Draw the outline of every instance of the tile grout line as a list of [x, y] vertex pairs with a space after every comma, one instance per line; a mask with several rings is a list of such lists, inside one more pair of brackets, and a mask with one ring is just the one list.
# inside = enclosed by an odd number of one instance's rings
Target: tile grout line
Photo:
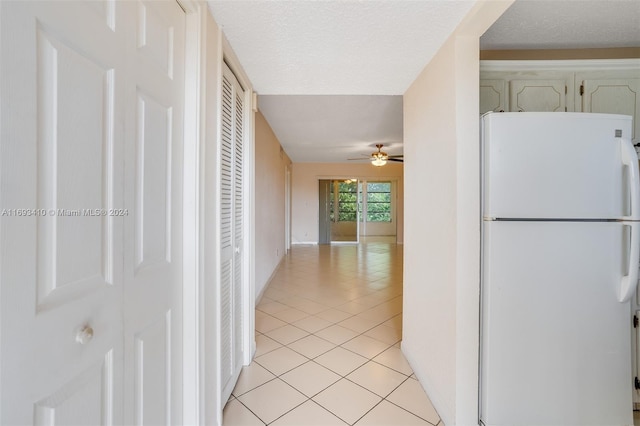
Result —
[[[401, 337], [393, 343], [389, 343], [389, 337], [401, 332], [401, 328], [396, 325], [397, 318], [402, 316], [402, 312], [388, 313], [372, 312], [368, 318], [360, 315], [367, 312], [388, 304], [391, 312], [397, 309], [398, 300], [402, 301], [402, 290], [398, 291], [397, 287], [400, 283], [394, 280], [386, 284], [387, 288], [372, 288], [367, 286], [385, 279], [383, 268], [375, 272], [379, 276], [368, 282], [365, 276], [358, 278], [358, 274], [367, 269], [368, 262], [358, 262], [356, 273], [340, 274], [340, 280], [353, 281], [350, 286], [356, 285], [358, 296], [351, 298], [345, 298], [346, 302], [335, 305], [335, 300], [351, 288], [344, 285], [331, 285], [324, 294], [315, 293], [330, 303], [320, 302], [304, 295], [305, 292], [322, 284], [320, 279], [316, 285], [304, 286], [295, 283], [308, 273], [302, 270], [306, 267], [316, 265], [318, 255], [324, 253], [334, 259], [340, 256], [317, 246], [312, 253], [302, 253], [296, 258], [292, 253], [288, 255], [288, 260], [282, 264], [288, 268], [278, 268], [290, 270], [292, 266], [303, 267], [297, 273], [287, 274], [288, 278], [280, 285], [269, 288], [264, 292], [270, 303], [279, 303], [287, 308], [274, 312], [278, 313], [291, 308], [307, 315], [293, 321], [287, 321], [256, 308], [262, 315], [285, 323], [266, 332], [256, 330], [256, 336], [262, 335], [280, 346], [259, 355], [261, 357], [281, 348], [285, 348], [302, 357], [305, 361], [276, 375], [254, 357], [255, 363], [274, 377], [240, 395], [232, 395], [236, 399], [262, 422], [268, 424], [241, 402], [238, 398], [278, 379], [299, 394], [304, 396], [304, 400], [276, 418], [269, 425], [309, 401], [342, 421], [342, 418], [313, 399], [343, 379], [374, 395], [381, 399], [353, 423], [354, 425], [384, 401], [432, 425], [428, 420], [386, 399], [411, 378], [416, 373], [407, 374], [374, 359], [393, 347], [397, 349], [397, 344], [401, 341]], [[348, 376], [370, 362], [403, 376], [403, 380], [383, 396], [371, 391]], [[310, 362], [331, 372], [337, 379], [308, 396], [286, 381], [283, 376], [310, 363]], [[363, 358], [364, 362], [342, 374], [335, 371], [318, 362], [318, 358], [338, 348]], [[310, 336], [312, 336], [332, 346], [330, 348], [308, 356], [290, 346]], [[385, 348], [370, 355], [365, 355], [343, 346], [362, 336], [369, 338]], [[357, 334], [338, 344], [318, 335], [321, 331], [331, 328], [334, 324]], [[286, 326], [290, 325], [306, 334], [285, 344], [266, 334]], [[318, 319], [330, 323], [311, 332], [294, 324], [307, 319]], [[372, 325], [361, 331], [347, 327], [341, 323], [357, 318], [366, 323], [371, 321]], [[322, 305], [325, 309], [312, 313], [300, 308], [290, 301], [305, 303], [311, 302], [317, 306]], [[337, 322], [317, 316], [332, 310], [349, 315]], [[379, 257], [391, 253], [394, 262], [401, 258], [396, 250], [386, 250], [369, 263], [380, 263]], [[339, 309], [353, 303], [367, 309], [356, 313]], [[388, 330], [381, 329], [381, 335], [385, 340], [366, 334], [381, 326], [387, 327]], [[358, 303], [358, 299], [367, 298], [366, 304]], [[357, 249], [353, 255], [360, 255], [361, 250]], [[270, 295], [266, 294], [269, 289], [275, 290]], [[290, 298], [289, 304], [281, 302]], [[317, 275], [319, 268], [312, 268]], [[437, 425], [443, 423], [439, 418]]]
[[[286, 381], [282, 376], [310, 362], [312, 362], [341, 377], [309, 398], [310, 399], [317, 395], [342, 379], [345, 379], [357, 385], [370, 392], [372, 392], [347, 377], [348, 376], [369, 362], [373, 362], [400, 374], [406, 377], [399, 386], [411, 377], [405, 373], [399, 371], [375, 361], [372, 359], [379, 355], [379, 353], [372, 358], [366, 358], [366, 361], [362, 364], [349, 371], [343, 375], [315, 361], [315, 358], [321, 357], [321, 354], [312, 359], [309, 358], [304, 355], [297, 352], [293, 349], [289, 348], [291, 350], [306, 358], [306, 361], [280, 374], [275, 373], [257, 360], [254, 360], [258, 365], [274, 376], [274, 377], [263, 383], [239, 395], [232, 394], [236, 399], [254, 390], [259, 388], [276, 379], [279, 379], [297, 391], [305, 395]], [[324, 354], [340, 346], [335, 347], [323, 353]], [[373, 394], [377, 395], [374, 391]], [[388, 347], [385, 351], [389, 349]], [[355, 354], [361, 356], [363, 355]], [[349, 352], [356, 353], [351, 351]]]
[[237, 401], [250, 412], [261, 422], [266, 426], [268, 424], [260, 417], [259, 417], [257, 413], [253, 412], [250, 408], [237, 398], [236, 399]]
[[[305, 330], [298, 327], [291, 323], [287, 323], [286, 325], [290, 325], [296, 328], [309, 334], [285, 344], [261, 332], [265, 336], [270, 339], [282, 345], [282, 347], [288, 347], [292, 344], [310, 336], [314, 336], [322, 340], [342, 348], [358, 355], [363, 356], [363, 355], [353, 351], [348, 348], [344, 347], [343, 345], [361, 336], [369, 337], [370, 338], [385, 345], [389, 345], [382, 351], [378, 353], [371, 358], [371, 360], [375, 357], [379, 355], [395, 345], [402, 340], [401, 339], [391, 344], [387, 343], [375, 338], [376, 337], [366, 336], [366, 333], [373, 329], [378, 327], [388, 320], [385, 320], [353, 337], [339, 344], [337, 344], [315, 334], [318, 332], [310, 333]], [[299, 354], [308, 358], [307, 356], [299, 352], [292, 348], [288, 348]], [[309, 359], [314, 359], [321, 355], [334, 349], [333, 348], [320, 354], [315, 357]], [[279, 328], [283, 328], [284, 326], [277, 328], [269, 331], [273, 331]], [[280, 348], [276, 348], [271, 351], [267, 352], [268, 353]], [[358, 333], [357, 331], [349, 329], [351, 331]], [[331, 327], [330, 325], [324, 329]], [[265, 354], [259, 356], [267, 355]], [[323, 329], [318, 331], [325, 330]]]

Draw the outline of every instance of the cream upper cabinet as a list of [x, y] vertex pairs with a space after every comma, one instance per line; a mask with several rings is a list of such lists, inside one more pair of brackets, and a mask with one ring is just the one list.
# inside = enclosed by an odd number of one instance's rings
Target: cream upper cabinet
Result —
[[480, 80], [480, 113], [483, 114], [490, 111], [499, 112], [503, 112], [507, 110], [506, 99], [506, 80], [496, 79], [487, 79], [485, 80]]
[[640, 78], [630, 79], [586, 79], [581, 82], [580, 90], [582, 101], [582, 111], [586, 112], [620, 114], [629, 115], [634, 116], [634, 125], [632, 138], [636, 144], [640, 141], [640, 118], [639, 114], [640, 108]]
[[573, 85], [573, 78], [545, 79], [544, 73], [532, 78], [523, 79], [519, 76], [507, 76], [503, 79], [480, 79], [480, 114], [491, 111], [498, 112], [510, 111], [515, 112], [530, 112], [567, 111], [569, 106], [573, 107], [573, 98], [567, 94], [569, 84]]
[[640, 59], [620, 59], [616, 60], [483, 61], [480, 63], [480, 113], [491, 111], [533, 112], [538, 111], [557, 111], [605, 113], [629, 115], [633, 117], [634, 125], [632, 138], [635, 143], [640, 143]]
[[509, 99], [510, 111], [525, 112], [551, 112], [566, 111], [567, 86], [564, 80], [546, 80], [536, 79], [534, 80], [511, 80], [509, 84]]

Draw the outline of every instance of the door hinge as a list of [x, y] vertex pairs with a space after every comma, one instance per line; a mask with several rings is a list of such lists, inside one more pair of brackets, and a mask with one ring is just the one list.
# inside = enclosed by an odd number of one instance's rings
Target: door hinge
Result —
[[565, 94], [569, 93], [568, 92], [568, 87], [569, 86], [565, 85]]
[[636, 390], [640, 390], [640, 381], [637, 376], [634, 379], [634, 387]]
[[581, 84], [580, 87], [579, 92], [580, 96], [583, 96], [584, 94], [584, 84]]
[[633, 324], [634, 328], [637, 328], [639, 324], [639, 319], [637, 315], [634, 315], [633, 318]]

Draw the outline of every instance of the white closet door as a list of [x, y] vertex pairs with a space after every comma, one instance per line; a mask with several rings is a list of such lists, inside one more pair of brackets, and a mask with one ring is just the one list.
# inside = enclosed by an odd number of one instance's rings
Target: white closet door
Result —
[[233, 259], [234, 267], [233, 283], [234, 293], [233, 303], [234, 309], [234, 338], [233, 342], [234, 352], [234, 368], [239, 374], [243, 361], [243, 328], [242, 302], [243, 278], [242, 274], [243, 268], [243, 243], [244, 235], [243, 231], [244, 223], [243, 218], [244, 212], [243, 205], [245, 189], [243, 177], [244, 163], [243, 149], [244, 127], [244, 92], [238, 83], [235, 87], [235, 126], [234, 149], [234, 251]]
[[243, 190], [243, 146], [244, 108], [243, 103], [244, 91], [227, 65], [223, 63], [221, 139], [220, 159], [220, 222], [219, 226], [220, 240], [220, 328], [220, 364], [221, 390], [222, 406], [226, 402], [232, 391], [239, 375], [242, 364], [242, 256], [243, 222], [242, 218]]
[[125, 187], [125, 200], [129, 213], [125, 221], [124, 271], [125, 403], [125, 423], [141, 425], [167, 425], [181, 423], [182, 379], [182, 207], [184, 85], [185, 13], [175, 0], [123, 2], [129, 6], [127, 16], [135, 30], [127, 40], [127, 50], [131, 73], [127, 81], [125, 138], [126, 142]]
[[108, 215], [109, 210], [122, 207], [122, 95], [125, 67], [122, 41], [127, 32], [119, 4], [84, 2], [0, 2], [1, 75], [0, 200], [3, 213], [0, 217], [1, 254], [0, 261], [1, 304], [0, 309], [0, 425], [27, 424], [103, 424], [122, 423], [122, 245], [123, 217]]
[[105, 424], [175, 424], [180, 420], [180, 371], [181, 209], [184, 13], [174, 0], [147, 2], [0, 2], [1, 76], [0, 199], [7, 214], [0, 217], [1, 254], [0, 261], [1, 304], [0, 309], [0, 424]]

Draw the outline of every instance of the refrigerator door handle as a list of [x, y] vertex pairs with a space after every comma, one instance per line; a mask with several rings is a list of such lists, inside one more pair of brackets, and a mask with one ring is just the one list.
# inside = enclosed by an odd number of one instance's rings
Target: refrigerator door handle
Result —
[[638, 155], [631, 141], [625, 138], [621, 138], [621, 156], [622, 164], [627, 167], [628, 172], [630, 195], [630, 216], [624, 217], [623, 220], [636, 220], [640, 219], [640, 183], [639, 176]]
[[638, 283], [638, 272], [640, 265], [640, 222], [623, 222], [623, 224], [631, 228], [631, 237], [628, 264], [628, 270], [626, 275], [622, 277], [619, 296], [618, 297], [620, 303], [624, 303], [631, 299], [636, 291]]

